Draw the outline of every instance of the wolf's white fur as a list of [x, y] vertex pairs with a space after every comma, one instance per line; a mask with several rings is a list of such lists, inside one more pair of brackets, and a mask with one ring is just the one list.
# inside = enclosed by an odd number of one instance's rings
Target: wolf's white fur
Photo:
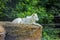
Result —
[[36, 15], [38, 14], [33, 14], [30, 16], [25, 17], [27, 18], [17, 18], [12, 21], [14, 23], [21, 23], [28, 24], [32, 24], [39, 20], [38, 16]]
[[42, 25], [39, 24], [35, 22], [39, 20], [39, 19], [37, 14], [33, 14], [30, 16], [25, 17], [27, 18], [17, 18], [12, 21], [13, 23], [17, 23], [20, 24], [18, 23], [27, 24], [34, 24], [40, 26]]

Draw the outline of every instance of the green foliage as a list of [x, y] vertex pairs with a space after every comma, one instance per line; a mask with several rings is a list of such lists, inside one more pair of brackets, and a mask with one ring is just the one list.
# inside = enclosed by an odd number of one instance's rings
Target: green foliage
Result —
[[56, 34], [60, 32], [60, 29], [48, 28], [44, 28], [43, 31], [43, 36], [42, 40], [60, 40], [60, 38], [58, 38], [58, 34]]

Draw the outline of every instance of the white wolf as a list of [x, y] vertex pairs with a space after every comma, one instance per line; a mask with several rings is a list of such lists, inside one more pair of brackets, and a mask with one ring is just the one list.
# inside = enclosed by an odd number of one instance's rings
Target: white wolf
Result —
[[13, 23], [17, 23], [20, 24], [18, 23], [27, 24], [32, 24], [39, 25], [39, 24], [35, 22], [39, 20], [39, 19], [37, 14], [33, 14], [30, 16], [25, 17], [27, 18], [17, 18], [12, 21]]

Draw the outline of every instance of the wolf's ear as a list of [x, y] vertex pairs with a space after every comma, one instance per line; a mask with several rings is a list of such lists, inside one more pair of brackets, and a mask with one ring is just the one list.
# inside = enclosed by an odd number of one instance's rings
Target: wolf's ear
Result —
[[33, 16], [37, 13], [33, 13], [32, 16]]
[[37, 13], [33, 13], [32, 16], [37, 15]]

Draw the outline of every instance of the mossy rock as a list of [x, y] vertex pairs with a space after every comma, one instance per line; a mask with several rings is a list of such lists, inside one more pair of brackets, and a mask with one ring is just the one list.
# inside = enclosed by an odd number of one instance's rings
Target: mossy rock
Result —
[[9, 22], [0, 22], [0, 26], [1, 25], [5, 28], [6, 32], [6, 36], [5, 40], [41, 40], [42, 36], [42, 26], [35, 25], [31, 24], [17, 24]]

